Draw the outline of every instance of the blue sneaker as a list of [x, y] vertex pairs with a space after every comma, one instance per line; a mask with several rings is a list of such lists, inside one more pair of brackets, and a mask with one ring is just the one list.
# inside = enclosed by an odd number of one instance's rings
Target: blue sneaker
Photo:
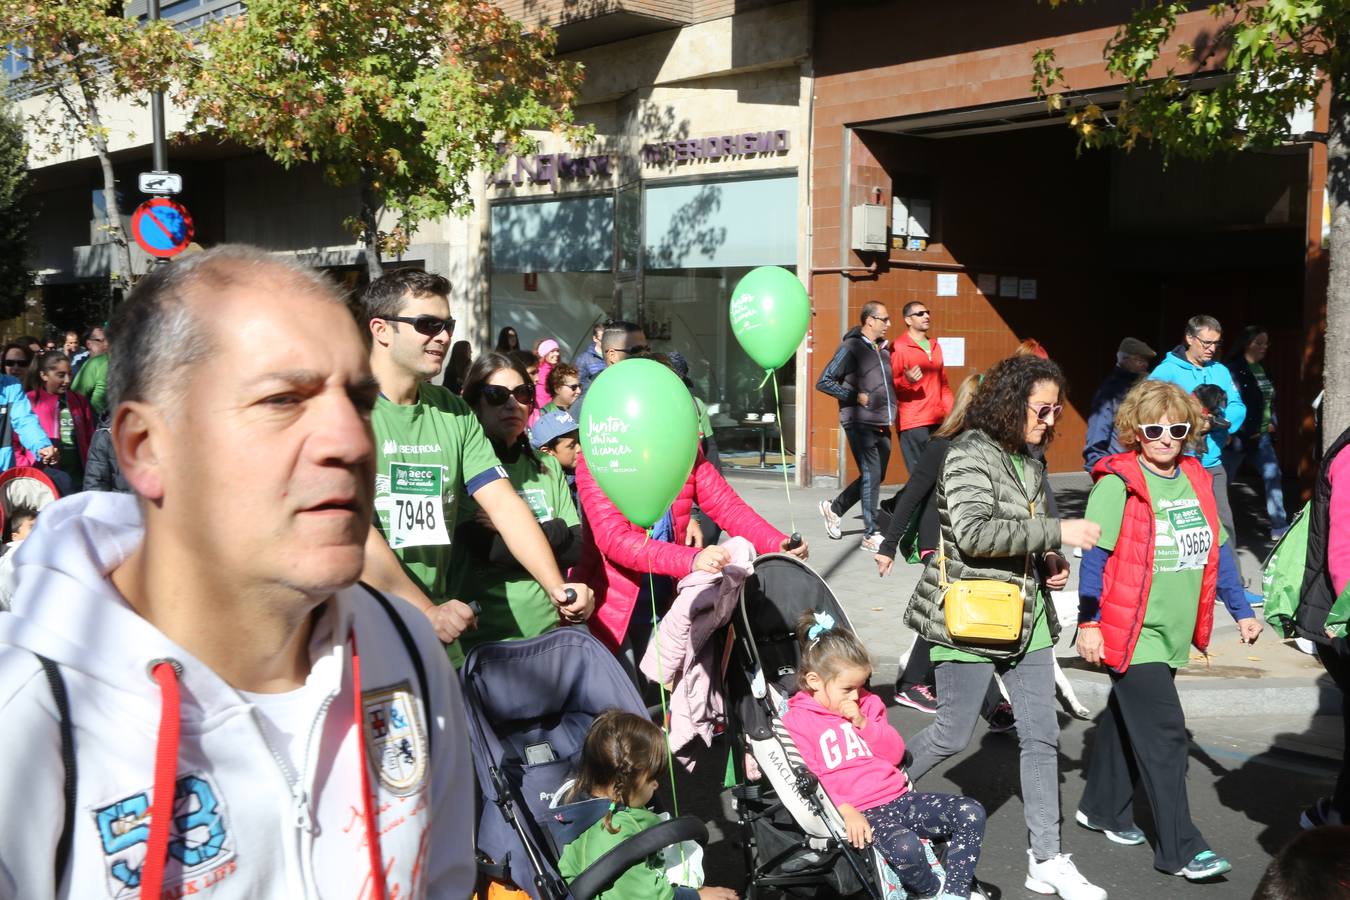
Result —
[[1262, 595], [1254, 593], [1250, 591], [1244, 591], [1247, 602], [1255, 609], [1263, 607], [1264, 603], [1264, 598]]
[[1182, 870], [1173, 873], [1192, 881], [1205, 880], [1229, 872], [1232, 868], [1230, 862], [1209, 850], [1197, 854]]
[[1075, 814], [1075, 821], [1081, 826], [1090, 830], [1102, 833], [1111, 841], [1119, 844], [1132, 846], [1145, 843], [1146, 838], [1143, 832], [1133, 824], [1120, 830], [1111, 830], [1103, 826], [1091, 822], [1087, 815], [1079, 809]]

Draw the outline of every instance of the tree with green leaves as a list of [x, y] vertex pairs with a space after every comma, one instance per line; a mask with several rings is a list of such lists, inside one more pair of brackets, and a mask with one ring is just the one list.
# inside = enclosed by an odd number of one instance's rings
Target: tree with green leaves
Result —
[[[1094, 104], [1075, 103], [1052, 48], [1039, 49], [1034, 56], [1033, 88], [1053, 110], [1063, 110], [1084, 147], [1132, 149], [1144, 143], [1165, 153], [1200, 159], [1247, 149], [1269, 148], [1322, 136], [1290, 134], [1294, 114], [1318, 102], [1326, 89], [1329, 99], [1327, 199], [1331, 208], [1330, 265], [1324, 369], [1324, 441], [1331, 442], [1350, 424], [1350, 3], [1345, 0], [1224, 0], [1209, 7], [1214, 23], [1203, 48], [1176, 42], [1178, 21], [1194, 4], [1182, 0], [1145, 0], [1104, 46], [1106, 71], [1125, 84], [1126, 93], [1118, 108], [1109, 112]], [[1160, 64], [1173, 51], [1178, 65]], [[1068, 0], [1048, 0], [1052, 8]]]
[[28, 203], [29, 183], [27, 143], [24, 138], [22, 123], [8, 103], [0, 98], [0, 319], [10, 319], [24, 312], [27, 292], [32, 278], [28, 268], [29, 232], [33, 219]]
[[[214, 133], [262, 150], [286, 168], [302, 162], [320, 164], [331, 184], [360, 186], [360, 205], [344, 223], [363, 245], [365, 262], [372, 278], [382, 273], [380, 257], [406, 249], [419, 223], [471, 208], [473, 172], [493, 168], [503, 153], [530, 153], [537, 145], [528, 132], [554, 130], [575, 143], [589, 140], [589, 130], [575, 126], [570, 107], [581, 80], [580, 66], [554, 57], [555, 36], [549, 29], [530, 32], [486, 0], [436, 0], [426, 3], [390, 3], [386, 0], [250, 0], [246, 14], [209, 26], [202, 34], [197, 67], [183, 76], [184, 96], [196, 111], [187, 131]], [[394, 224], [385, 232], [379, 227], [386, 213]]]
[[123, 0], [0, 0], [0, 46], [7, 47], [19, 58], [22, 70], [11, 81], [18, 90], [41, 101], [25, 121], [39, 151], [49, 156], [91, 148], [101, 165], [107, 222], [106, 227], [116, 255], [109, 275], [112, 286], [124, 289], [130, 284], [131, 262], [127, 235], [122, 225], [104, 110], [110, 101], [128, 99], [143, 104], [151, 91], [168, 87], [168, 73], [182, 65], [188, 44], [168, 22], [140, 23], [123, 15]]

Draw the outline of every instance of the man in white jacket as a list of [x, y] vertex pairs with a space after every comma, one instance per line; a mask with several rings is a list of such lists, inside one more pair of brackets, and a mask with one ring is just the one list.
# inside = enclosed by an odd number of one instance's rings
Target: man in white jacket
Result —
[[320, 275], [249, 248], [225, 246], [153, 271], [117, 311], [111, 330], [116, 351], [109, 372], [113, 440], [121, 468], [137, 495], [80, 494], [49, 505], [19, 552], [13, 613], [0, 616], [0, 793], [7, 811], [0, 823], [0, 898], [318, 898], [469, 897], [473, 880], [473, 776], [459, 686], [427, 619], [407, 604], [356, 586], [372, 510], [374, 452], [369, 417], [377, 393], [358, 328], [340, 298]]

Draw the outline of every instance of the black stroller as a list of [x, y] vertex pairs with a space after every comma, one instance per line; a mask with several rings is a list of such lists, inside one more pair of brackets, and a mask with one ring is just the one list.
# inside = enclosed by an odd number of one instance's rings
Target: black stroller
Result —
[[[827, 611], [839, 624], [851, 628], [847, 615], [824, 580], [803, 561], [785, 554], [768, 554], [755, 560], [753, 574], [744, 582], [738, 610], [729, 631], [731, 661], [725, 682], [738, 783], [732, 789], [744, 846], [747, 875], [746, 899], [752, 900], [767, 888], [805, 897], [846, 897], [857, 893], [878, 900], [905, 896], [902, 888], [876, 851], [860, 851], [849, 845], [839, 811], [807, 767], [781, 720], [789, 696], [796, 690], [799, 652], [794, 629], [805, 610]], [[759, 780], [746, 777], [747, 754], [763, 773]]]
[[568, 807], [552, 807], [549, 802], [576, 768], [590, 724], [599, 713], [614, 707], [647, 716], [647, 710], [628, 675], [609, 650], [582, 628], [561, 628], [532, 639], [480, 645], [470, 652], [461, 672], [469, 714], [475, 769], [483, 796], [478, 835], [481, 872], [497, 880], [513, 884], [537, 900], [590, 900], [636, 863], [667, 846], [690, 840], [707, 843], [707, 830], [700, 820], [685, 815], [638, 834], [608, 852], [568, 885], [559, 874], [558, 864], [568, 824]]

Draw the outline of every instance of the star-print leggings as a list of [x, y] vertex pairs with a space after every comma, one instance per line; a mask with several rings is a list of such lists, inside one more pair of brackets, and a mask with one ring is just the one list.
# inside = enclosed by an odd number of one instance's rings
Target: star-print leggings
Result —
[[[919, 897], [931, 897], [943, 886], [945, 894], [969, 899], [986, 823], [985, 810], [978, 801], [965, 796], [911, 791], [883, 805], [864, 810], [863, 814], [873, 830], [873, 843], [895, 872], [908, 892]], [[928, 863], [920, 838], [947, 840], [946, 868], [947, 879], [944, 887]]]

